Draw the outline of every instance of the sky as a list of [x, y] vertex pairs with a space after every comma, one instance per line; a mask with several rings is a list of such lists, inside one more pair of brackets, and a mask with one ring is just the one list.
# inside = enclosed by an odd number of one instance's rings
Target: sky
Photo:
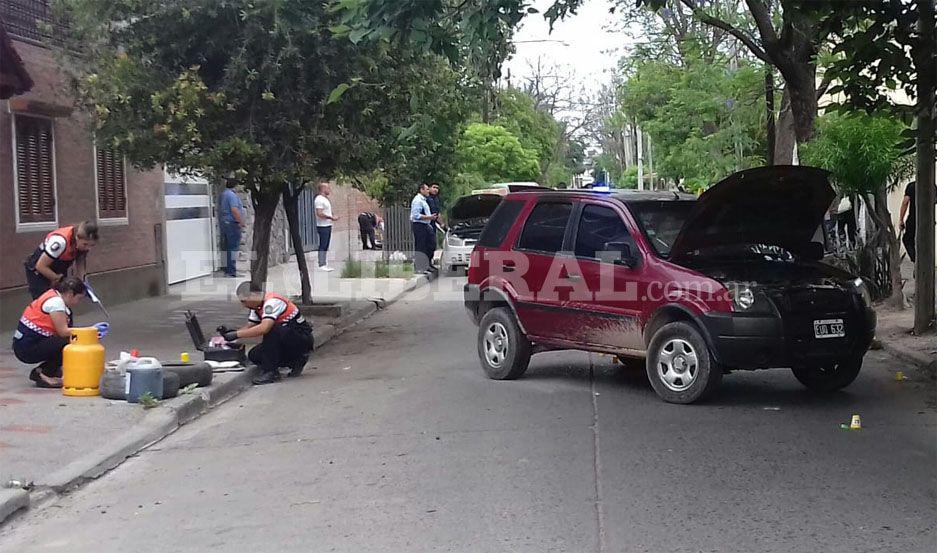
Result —
[[554, 0], [535, 0], [534, 5], [541, 13], [526, 16], [514, 38], [516, 54], [505, 64], [503, 74], [510, 70], [511, 82], [520, 83], [524, 76], [531, 73], [529, 65], [534, 64], [539, 56], [545, 65], [554, 64], [577, 82], [591, 89], [597, 89], [611, 80], [612, 72], [630, 39], [628, 35], [620, 30], [613, 30], [608, 26], [617, 22], [618, 16], [608, 12], [613, 3], [608, 0], [586, 0], [576, 14], [556, 23], [551, 35], [547, 21], [541, 16], [550, 6]]

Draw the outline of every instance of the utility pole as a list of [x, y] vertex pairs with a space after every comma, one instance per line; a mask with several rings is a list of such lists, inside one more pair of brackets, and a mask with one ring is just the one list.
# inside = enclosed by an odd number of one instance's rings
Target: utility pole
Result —
[[637, 186], [638, 190], [644, 190], [643, 175], [643, 155], [642, 132], [640, 128], [636, 126], [637, 154]]
[[647, 144], [646, 143], [648, 157], [649, 189], [654, 190], [655, 188], [655, 177], [653, 159], [653, 150], [651, 137], [649, 134], [646, 138]]

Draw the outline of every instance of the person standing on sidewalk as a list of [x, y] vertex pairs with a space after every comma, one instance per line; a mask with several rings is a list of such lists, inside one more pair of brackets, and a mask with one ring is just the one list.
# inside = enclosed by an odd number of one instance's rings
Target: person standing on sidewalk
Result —
[[236, 180], [228, 177], [225, 181], [225, 190], [221, 193], [219, 201], [219, 222], [221, 235], [224, 243], [225, 257], [224, 271], [226, 276], [236, 277], [236, 261], [241, 239], [241, 232], [245, 225], [243, 202], [235, 191]]
[[331, 192], [331, 187], [329, 183], [318, 183], [318, 193], [314, 200], [315, 218], [316, 228], [319, 242], [318, 251], [318, 269], [328, 272], [334, 270], [327, 265], [327, 256], [329, 248], [332, 231], [332, 221], [336, 221], [340, 218], [332, 215], [332, 210], [331, 203], [328, 197]]
[[429, 186], [424, 183], [419, 186], [418, 192], [411, 201], [410, 218], [412, 231], [414, 239], [414, 268], [416, 272], [425, 272], [430, 270], [432, 252], [434, 251], [435, 245], [430, 245], [433, 238], [431, 227], [438, 216], [432, 213], [426, 199], [429, 194]]
[[96, 244], [99, 237], [97, 223], [90, 221], [85, 221], [77, 225], [62, 227], [47, 234], [44, 240], [26, 260], [24, 264], [28, 289], [32, 299], [36, 299], [66, 277], [70, 267], [76, 262], [75, 275], [79, 280], [83, 280], [86, 274], [86, 255]]
[[437, 236], [437, 232], [440, 228], [441, 223], [440, 219], [441, 205], [439, 197], [440, 185], [434, 182], [429, 185], [429, 194], [426, 199], [432, 214], [436, 215], [436, 219], [432, 222], [430, 226], [432, 234], [429, 246], [429, 269], [436, 272], [433, 262], [438, 244]]
[[29, 377], [39, 388], [62, 388], [62, 371], [63, 349], [70, 342], [72, 319], [72, 308], [76, 307], [87, 293], [83, 281], [76, 277], [67, 277], [55, 283], [52, 289], [46, 291], [30, 303], [23, 312], [13, 336], [12, 349], [15, 357], [23, 363], [40, 365], [30, 372]]
[[262, 337], [262, 343], [249, 350], [248, 358], [259, 367], [260, 373], [251, 381], [256, 385], [268, 384], [280, 380], [279, 368], [284, 367], [290, 368], [289, 377], [300, 376], [314, 346], [314, 341], [311, 325], [306, 321], [296, 305], [285, 297], [275, 293], [265, 293], [263, 289], [244, 281], [238, 287], [236, 293], [242, 305], [250, 310], [247, 324], [236, 330], [222, 329], [224, 339], [230, 342], [245, 338]]

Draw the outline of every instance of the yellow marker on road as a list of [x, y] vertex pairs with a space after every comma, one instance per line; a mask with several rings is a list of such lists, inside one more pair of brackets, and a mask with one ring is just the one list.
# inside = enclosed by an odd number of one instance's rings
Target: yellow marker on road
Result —
[[182, 352], [180, 357], [182, 362], [186, 363], [190, 361], [190, 357], [188, 352]]
[[861, 422], [860, 415], [854, 413], [851, 420], [850, 427], [849, 425], [850, 430], [861, 430]]
[[907, 380], [907, 378], [903, 372], [903, 371], [898, 370], [895, 374], [895, 380], [898, 381], [902, 381]]

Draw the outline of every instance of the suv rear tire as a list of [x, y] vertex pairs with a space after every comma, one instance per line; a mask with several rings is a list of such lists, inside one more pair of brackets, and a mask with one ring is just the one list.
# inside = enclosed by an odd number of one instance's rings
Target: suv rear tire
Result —
[[708, 396], [718, 388], [722, 377], [722, 368], [715, 362], [705, 341], [699, 331], [692, 325], [685, 322], [672, 322], [660, 327], [653, 336], [648, 347], [646, 370], [650, 383], [660, 398], [669, 403], [688, 404]]
[[816, 366], [796, 367], [791, 370], [799, 382], [812, 391], [824, 393], [836, 391], [845, 387], [852, 383], [859, 374], [863, 359], [859, 358], [849, 358], [823, 365]]
[[497, 380], [511, 380], [519, 378], [528, 368], [531, 352], [530, 343], [519, 327], [510, 309], [503, 307], [499, 307], [487, 311], [482, 318], [479, 327], [477, 342], [477, 350], [482, 367], [489, 378]]

